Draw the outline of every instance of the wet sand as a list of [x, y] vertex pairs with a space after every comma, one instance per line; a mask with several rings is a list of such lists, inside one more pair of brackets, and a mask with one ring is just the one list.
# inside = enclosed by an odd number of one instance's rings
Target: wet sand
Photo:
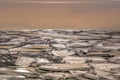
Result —
[[14, 0], [8, 1], [10, 0], [1, 0], [0, 3], [0, 30], [5, 30], [10, 29], [14, 30], [15, 29], [36, 29], [57, 28], [66, 28], [85, 29], [120, 29], [120, 1], [116, 0], [100, 0], [102, 1], [96, 0], [91, 0], [93, 1], [85, 0], [66, 0], [66, 3], [65, 0], [57, 1], [56, 3], [56, 0], [34, 0], [36, 1], [30, 0], [21, 0], [23, 1]]

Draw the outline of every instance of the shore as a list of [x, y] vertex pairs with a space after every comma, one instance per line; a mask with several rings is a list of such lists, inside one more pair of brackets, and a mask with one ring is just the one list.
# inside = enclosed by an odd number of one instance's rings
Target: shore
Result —
[[7, 79], [8, 80], [38, 80], [49, 80], [47, 79], [54, 80], [81, 80], [79, 79], [86, 80], [104, 80], [102, 79], [109, 80], [119, 80], [120, 76], [120, 39], [120, 31], [118, 30], [91, 30], [63, 29], [43, 29], [31, 30], [25, 29], [27, 30], [8, 30], [0, 31], [0, 79], [3, 80]]

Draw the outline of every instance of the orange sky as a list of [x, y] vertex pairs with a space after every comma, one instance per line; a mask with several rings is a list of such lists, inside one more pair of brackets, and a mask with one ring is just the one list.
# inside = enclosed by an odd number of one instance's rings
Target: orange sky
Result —
[[[13, 2], [15, 1], [9, 2], [0, 0], [0, 28], [1, 30], [12, 29], [34, 29], [53, 28], [69, 28], [88, 29], [120, 29], [120, 5], [119, 1], [115, 2], [115, 1], [102, 0], [102, 2], [92, 3], [96, 0], [91, 0], [94, 1], [90, 3], [90, 1], [89, 0], [85, 1], [87, 2], [78, 3], [57, 3], [51, 4], [53, 3], [45, 3], [35, 2], [34, 0], [34, 3], [29, 0], [26, 0], [28, 2], [17, 2], [21, 0], [16, 0], [16, 2]], [[74, 0], [75, 1], [83, 1], [81, 0]], [[35, 1], [39, 1], [41, 0], [37, 0]], [[105, 3], [103, 2], [106, 1]], [[65, 0], [61, 0], [63, 1]], [[72, 0], [70, 0], [71, 2]]]

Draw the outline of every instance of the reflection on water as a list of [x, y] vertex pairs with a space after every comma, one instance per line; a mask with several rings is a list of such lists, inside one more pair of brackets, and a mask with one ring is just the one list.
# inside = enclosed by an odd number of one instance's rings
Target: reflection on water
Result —
[[0, 29], [11, 29], [30, 28], [30, 29], [34, 27], [35, 28], [54, 28], [58, 27], [63, 28], [78, 28], [82, 29], [87, 28], [87, 29], [94, 28], [117, 28], [115, 29], [119, 28], [120, 24], [120, 1], [118, 0], [58, 0], [21, 0], [23, 1], [17, 0], [1, 0], [0, 3]]

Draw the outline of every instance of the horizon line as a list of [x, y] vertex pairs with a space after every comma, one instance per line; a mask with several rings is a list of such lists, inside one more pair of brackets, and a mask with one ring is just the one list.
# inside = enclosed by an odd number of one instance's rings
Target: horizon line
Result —
[[[39, 3], [44, 4], [69, 4], [82, 3], [88, 3], [88, 4], [92, 3], [90, 4], [95, 3], [104, 3], [109, 1], [2, 1], [2, 2], [15, 3], [36, 3], [41, 4]], [[119, 2], [120, 0], [112, 0], [109, 2]]]

